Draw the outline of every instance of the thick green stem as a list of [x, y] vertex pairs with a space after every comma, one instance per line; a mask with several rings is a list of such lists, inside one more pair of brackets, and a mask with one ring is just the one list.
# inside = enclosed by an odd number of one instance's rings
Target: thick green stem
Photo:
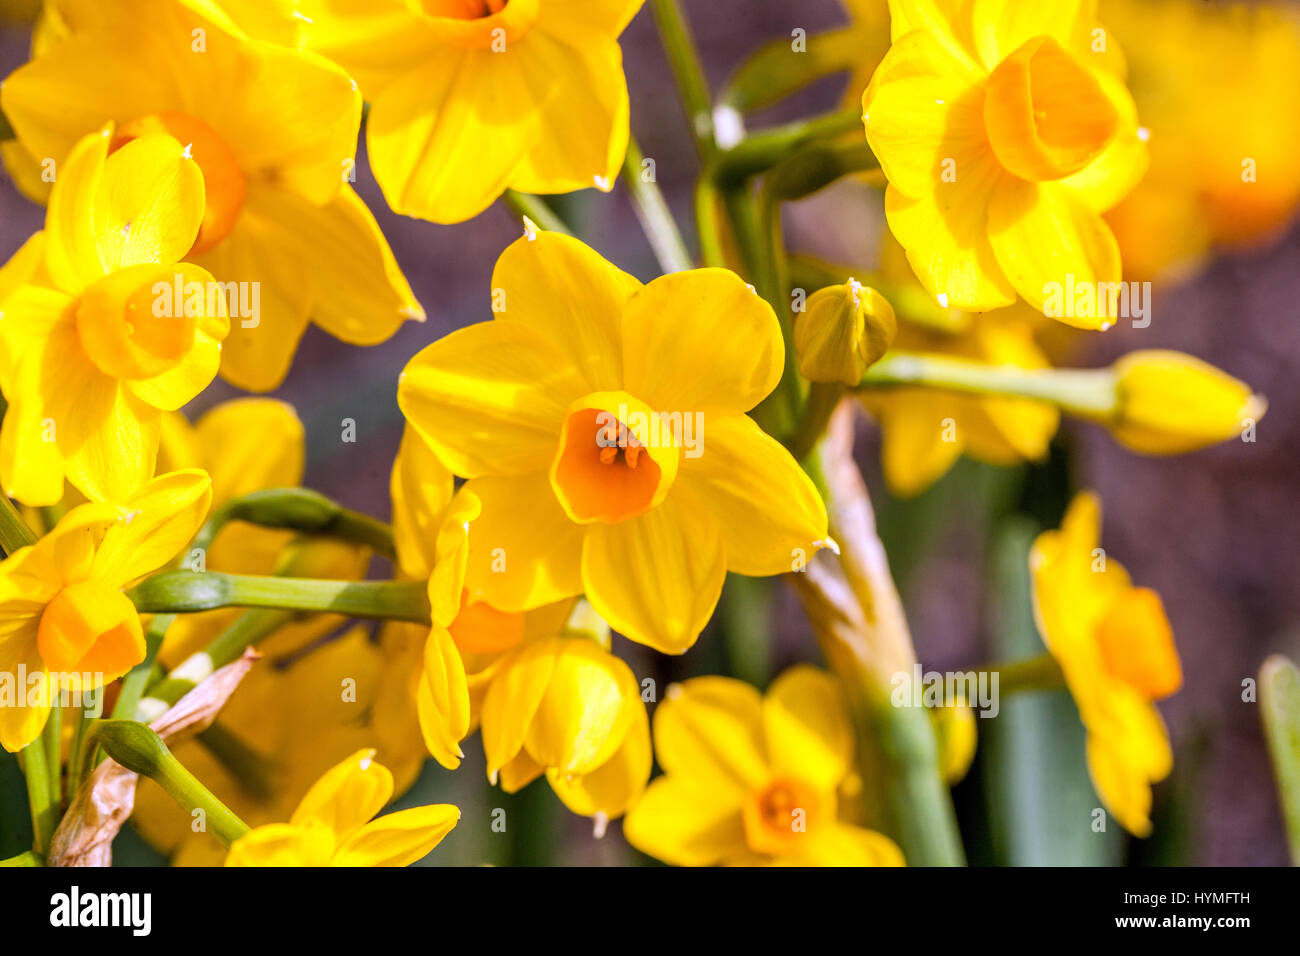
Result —
[[193, 547], [207, 551], [219, 532], [227, 523], [238, 520], [266, 527], [289, 529], [304, 533], [331, 537], [363, 544], [391, 560], [396, 557], [391, 526], [358, 512], [345, 508], [318, 492], [301, 488], [281, 488], [255, 491], [228, 501], [215, 511], [196, 536]]
[[507, 189], [503, 198], [512, 211], [521, 217], [529, 219], [537, 226], [546, 231], [556, 232], [565, 235], [571, 235], [569, 228], [544, 200], [535, 195]]
[[636, 141], [630, 138], [623, 166], [624, 181], [632, 198], [635, 212], [662, 270], [666, 273], [685, 271], [693, 268], [694, 263], [676, 223], [657, 184], [655, 173], [644, 166], [645, 160]]
[[211, 572], [168, 571], [146, 579], [127, 594], [141, 613], [171, 613], [201, 611], [227, 607], [253, 607], [340, 614], [352, 617], [401, 620], [429, 624], [429, 611], [425, 581], [345, 581], [269, 576], [242, 575]]
[[1281, 809], [1293, 864], [1300, 866], [1300, 669], [1283, 655], [1271, 655], [1261, 667], [1259, 683], [1259, 699], [1267, 744], [1277, 783]]
[[58, 812], [50, 787], [50, 778], [45, 743], [39, 736], [22, 750], [22, 768], [26, 778], [28, 798], [33, 828], [35, 852], [43, 854], [48, 850], [50, 839], [57, 824]]
[[1000, 694], [1017, 693], [1027, 691], [1058, 690], [1066, 687], [1064, 675], [1057, 660], [1050, 654], [1045, 653], [1030, 658], [1002, 663], [991, 664], [980, 669], [985, 672], [998, 675], [998, 690]]
[[183, 766], [175, 757], [156, 733], [143, 724], [134, 721], [106, 720], [97, 723], [92, 730], [94, 741], [114, 760], [125, 768], [153, 779], [182, 807], [190, 811], [201, 810], [206, 826], [227, 846], [248, 832], [250, 828]]
[[1115, 375], [1111, 370], [1029, 369], [1006, 365], [994, 365], [936, 354], [892, 351], [866, 371], [860, 385], [864, 388], [895, 385], [918, 385], [972, 394], [1022, 397], [1051, 403], [1072, 414], [1095, 420], [1106, 420], [1115, 414], [1118, 401]]
[[808, 457], [824, 433], [831, 416], [845, 392], [845, 386], [840, 382], [816, 382], [811, 384], [807, 397], [802, 409], [798, 426], [794, 435], [789, 444], [789, 450], [796, 460], [802, 462]]
[[650, 6], [702, 160], [709, 161], [715, 150], [713, 119], [709, 89], [689, 26], [677, 0], [651, 0]]

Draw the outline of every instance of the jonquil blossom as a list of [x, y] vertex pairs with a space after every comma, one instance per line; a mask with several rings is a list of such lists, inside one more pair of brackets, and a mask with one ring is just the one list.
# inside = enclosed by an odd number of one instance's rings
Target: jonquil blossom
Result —
[[[1013, 304], [1017, 295], [1041, 310], [1049, 285], [1117, 283], [1121, 277], [1119, 246], [1101, 214], [1124, 197], [1145, 171], [1148, 153], [1133, 101], [1122, 80], [1122, 60], [1116, 43], [1096, 21], [1094, 0], [980, 0], [890, 0], [892, 45], [862, 97], [866, 136], [888, 180], [885, 201], [887, 219], [923, 285], [946, 306], [981, 311]], [[1110, 315], [1062, 319], [1082, 327], [1099, 328], [1114, 318]]]
[[902, 866], [903, 854], [887, 836], [840, 820], [840, 790], [853, 775], [854, 736], [840, 690], [832, 676], [804, 664], [781, 673], [765, 696], [744, 682], [722, 677], [700, 677], [672, 687], [654, 712], [653, 729], [656, 756], [665, 774], [655, 779], [624, 821], [624, 833], [633, 847], [667, 862], [687, 866], [713, 865]]
[[461, 222], [483, 212], [507, 187], [531, 193], [558, 193], [593, 187], [609, 192], [624, 158], [628, 137], [628, 97], [618, 37], [644, 0], [302, 0], [301, 10], [311, 23], [304, 31], [307, 47], [334, 59], [355, 77], [370, 107], [366, 131], [369, 162], [388, 202], [395, 211], [441, 223]]
[[1172, 631], [1159, 597], [1153, 590], [1133, 586], [1125, 568], [1099, 548], [1100, 502], [1093, 493], [1083, 492], [1073, 500], [1058, 531], [1046, 531], [1035, 540], [1030, 556], [1035, 614], [1043, 640], [1060, 665], [1087, 732], [1087, 759], [1092, 780], [1105, 806], [1129, 832], [1141, 837], [1150, 834], [1151, 785], [1169, 775], [1173, 760], [1166, 728], [1153, 702], [1177, 692], [1183, 677]]
[[198, 234], [204, 210], [204, 179], [184, 145], [164, 133], [144, 134], [111, 154], [112, 126], [82, 139], [66, 160], [51, 195], [45, 230], [28, 241], [0, 274], [0, 381], [10, 406], [0, 429], [0, 478], [5, 493], [31, 506], [53, 505], [62, 498], [64, 476], [89, 498], [122, 502], [154, 476], [162, 413], [181, 407], [206, 387], [216, 374], [229, 325], [222, 296], [210, 294], [214, 280], [203, 268], [179, 262]]
[[95, 503], [81, 505], [66, 514], [50, 533], [0, 562], [0, 742], [9, 752], [20, 750], [39, 735], [61, 690], [89, 692], [125, 674], [145, 657], [145, 643], [137, 610], [123, 591], [172, 560], [193, 537], [207, 514], [211, 493], [209, 477], [202, 471], [190, 470], [159, 476], [119, 507]]
[[[266, 392], [281, 383], [309, 320], [351, 345], [374, 345], [391, 337], [405, 320], [424, 318], [373, 217], [348, 183], [355, 180], [355, 148], [362, 104], [356, 85], [341, 69], [320, 56], [248, 38], [211, 4], [176, 0], [62, 0], [57, 7], [69, 35], [48, 42], [35, 58], [4, 79], [0, 103], [30, 161], [51, 164], [61, 181], [65, 156], [80, 137], [110, 122], [116, 123], [114, 146], [148, 133], [167, 132], [179, 140], [203, 171], [206, 198], [201, 229], [182, 253], [225, 283], [235, 283], [241, 308], [223, 352], [221, 375], [241, 388]], [[41, 178], [17, 171], [17, 181], [31, 183]]]
[[524, 611], [584, 592], [598, 613], [622, 634], [667, 653], [682, 653], [692, 645], [717, 604], [726, 571], [767, 576], [792, 570], [826, 542], [826, 509], [811, 482], [784, 448], [744, 414], [775, 388], [785, 355], [779, 326], [772, 309], [733, 273], [717, 268], [669, 274], [643, 285], [576, 240], [549, 232], [521, 238], [502, 253], [492, 278], [497, 317], [452, 333], [418, 353], [404, 370], [397, 398], [407, 420], [451, 471], [470, 479], [464, 488], [482, 502], [464, 584], [472, 597], [503, 611]]
[[434, 627], [424, 632], [417, 626], [395, 622], [385, 628], [385, 642], [411, 661], [410, 696], [414, 695], [420, 731], [432, 756], [451, 770], [460, 765], [462, 740], [480, 723], [489, 778], [513, 793], [545, 773], [552, 788], [575, 813], [618, 817], [643, 790], [650, 773], [651, 756], [648, 721], [638, 682], [627, 665], [609, 652], [609, 628], [591, 614], [576, 613], [571, 599], [527, 612], [506, 612], [452, 589], [463, 588], [463, 565], [473, 548], [478, 501], [468, 490], [453, 497], [452, 477], [414, 430], [407, 427], [392, 473], [393, 526], [399, 565], [405, 576], [430, 578], [430, 600], [436, 610]]
[[374, 760], [374, 750], [360, 750], [328, 771], [308, 791], [287, 823], [266, 824], [250, 831], [231, 845], [225, 866], [308, 867], [404, 867], [426, 856], [455, 826], [461, 814], [457, 807], [445, 804], [422, 806], [377, 816], [393, 795], [393, 779], [389, 770]]

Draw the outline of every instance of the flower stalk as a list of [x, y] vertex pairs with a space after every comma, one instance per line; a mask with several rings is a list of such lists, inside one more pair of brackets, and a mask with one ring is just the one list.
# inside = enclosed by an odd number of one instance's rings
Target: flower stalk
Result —
[[219, 531], [229, 522], [238, 520], [266, 527], [286, 529], [360, 543], [391, 560], [396, 558], [391, 526], [358, 512], [343, 507], [320, 493], [304, 488], [280, 488], [255, 491], [230, 500], [217, 508], [195, 538], [194, 548], [209, 550]]
[[629, 138], [623, 169], [624, 180], [633, 201], [633, 206], [643, 230], [664, 273], [680, 272], [693, 268], [694, 263], [678, 227], [656, 182], [655, 176], [644, 167], [644, 157], [635, 139]]

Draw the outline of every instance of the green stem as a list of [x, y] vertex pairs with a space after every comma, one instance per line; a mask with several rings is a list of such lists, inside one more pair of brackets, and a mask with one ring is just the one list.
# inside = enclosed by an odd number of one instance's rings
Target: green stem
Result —
[[1045, 653], [1029, 658], [1009, 662], [992, 664], [980, 669], [988, 673], [998, 675], [998, 690], [1001, 694], [1043, 690], [1058, 690], [1066, 687], [1064, 675], [1057, 660], [1050, 654]]
[[49, 849], [49, 842], [57, 823], [58, 813], [50, 787], [50, 780], [45, 743], [39, 736], [22, 750], [22, 766], [25, 775], [34, 836], [34, 851], [43, 854]]
[[249, 827], [213, 794], [179, 762], [156, 733], [143, 724], [134, 721], [106, 720], [97, 723], [92, 730], [94, 741], [113, 759], [125, 768], [153, 779], [182, 807], [192, 812], [196, 809], [202, 810], [206, 824], [227, 847], [249, 831]]
[[29, 851], [7, 859], [0, 861], [0, 867], [45, 867], [45, 858], [38, 853]]
[[861, 128], [860, 109], [839, 110], [804, 120], [752, 133], [731, 149], [719, 154], [712, 171], [715, 181], [724, 187], [737, 185], [749, 177], [769, 169], [802, 147], [815, 140], [833, 138]]
[[713, 119], [709, 89], [691, 31], [677, 0], [651, 0], [650, 5], [689, 122], [693, 131], [701, 159], [708, 162], [715, 150]]
[[0, 494], [0, 547], [7, 556], [22, 548], [36, 543], [37, 537], [21, 516], [8, 496]]
[[1275, 654], [1267, 658], [1261, 668], [1259, 680], [1259, 698], [1267, 745], [1277, 784], [1281, 811], [1293, 864], [1300, 867], [1300, 669], [1284, 656]]
[[700, 261], [706, 267], [726, 267], [727, 261], [724, 240], [724, 227], [722, 213], [721, 196], [712, 178], [706, 171], [697, 182], [694, 197], [695, 218], [696, 230], [700, 248]]
[[46, 765], [49, 778], [49, 785], [51, 800], [57, 812], [62, 806], [62, 740], [63, 708], [56, 702], [51, 708], [41, 736], [46, 750]]
[[242, 575], [211, 572], [167, 571], [147, 579], [127, 593], [141, 613], [191, 612], [238, 606], [335, 613], [353, 617], [402, 620], [429, 624], [429, 611], [425, 581], [345, 581], [269, 576]]
[[845, 392], [845, 385], [841, 382], [815, 382], [810, 385], [807, 397], [802, 409], [797, 429], [789, 444], [789, 448], [796, 461], [804, 462], [824, 433], [831, 416]]
[[146, 634], [146, 657], [123, 678], [119, 694], [111, 714], [112, 719], [130, 719], [136, 716], [138, 705], [146, 689], [159, 680], [157, 658], [167, 631], [176, 616], [169, 614], [154, 615]]
[[507, 189], [503, 198], [514, 213], [522, 218], [527, 218], [543, 230], [568, 235], [572, 234], [568, 227], [543, 199], [535, 195]]
[[972, 394], [1022, 397], [1051, 403], [1072, 414], [1095, 420], [1106, 420], [1115, 414], [1117, 403], [1115, 375], [1110, 369], [1089, 370], [1067, 369], [1028, 369], [1006, 365], [994, 365], [941, 355], [898, 351], [892, 351], [865, 372], [860, 387], [903, 385], [918, 385]]
[[623, 165], [624, 181], [632, 197], [634, 208], [647, 238], [664, 273], [687, 271], [693, 268], [694, 263], [675, 221], [652, 174], [647, 178], [647, 171], [643, 168], [644, 158], [635, 140], [630, 137]]
[[266, 527], [280, 528], [357, 542], [392, 560], [396, 558], [391, 526], [358, 512], [345, 508], [318, 492], [301, 488], [281, 488], [255, 491], [227, 501], [214, 512], [196, 536], [193, 547], [208, 551], [219, 532], [229, 522], [238, 520]]

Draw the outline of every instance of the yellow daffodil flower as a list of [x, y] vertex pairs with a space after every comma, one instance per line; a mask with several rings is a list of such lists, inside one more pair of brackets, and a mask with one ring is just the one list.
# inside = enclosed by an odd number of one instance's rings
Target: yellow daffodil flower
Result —
[[840, 820], [839, 789], [853, 773], [854, 737], [840, 690], [832, 676], [803, 664], [782, 673], [764, 696], [743, 682], [721, 677], [696, 678], [674, 686], [653, 715], [655, 751], [664, 774], [654, 780], [624, 821], [624, 836], [639, 850], [675, 865], [744, 865], [883, 866], [904, 864], [901, 852], [890, 838]]
[[1172, 754], [1166, 729], [1154, 702], [1178, 691], [1183, 678], [1172, 631], [1157, 593], [1131, 584], [1127, 571], [1099, 547], [1100, 500], [1086, 491], [1072, 501], [1059, 530], [1042, 533], [1035, 541], [1030, 556], [1035, 614], [1043, 640], [1060, 665], [1087, 732], [1087, 759], [1092, 780], [1105, 806], [1129, 832], [1144, 837], [1150, 834], [1151, 784], [1165, 778], [1172, 768]]
[[1142, 350], [1129, 353], [1115, 363], [1118, 401], [1115, 414], [1107, 423], [1116, 440], [1131, 449], [1149, 454], [1179, 454], [1245, 434], [1267, 411], [1266, 398], [1253, 392], [1249, 385], [1192, 356], [1170, 350]]
[[[1129, 83], [1145, 125], [1151, 130], [1151, 171], [1127, 197], [1106, 216], [1121, 246], [1127, 276], [1144, 279], [1173, 278], [1199, 264], [1216, 244], [1232, 247], [1254, 245], [1278, 235], [1300, 204], [1300, 149], [1290, 128], [1275, 118], [1300, 113], [1300, 23], [1291, 4], [1266, 3], [1213, 5], [1190, 0], [1105, 0], [1103, 13], [1121, 42], [1142, 54], [1131, 61]], [[1204, 51], [1214, 50], [1213, 69], [1205, 69]]]
[[454, 828], [460, 816], [459, 808], [447, 804], [424, 806], [376, 816], [393, 796], [392, 774], [374, 759], [374, 750], [360, 750], [327, 772], [307, 793], [288, 822], [257, 827], [231, 844], [225, 866], [278, 866], [403, 867], [422, 859]]
[[524, 237], [501, 254], [492, 279], [497, 318], [454, 332], [415, 355], [403, 373], [397, 398], [406, 418], [450, 470], [471, 480], [465, 486], [482, 504], [464, 584], [472, 597], [503, 611], [523, 611], [585, 592], [597, 612], [622, 634], [667, 653], [682, 653], [692, 645], [716, 606], [726, 570], [757, 576], [785, 573], [826, 541], [826, 512], [816, 489], [788, 453], [744, 414], [773, 390], [781, 375], [784, 346], [773, 310], [732, 272], [706, 268], [664, 276], [644, 286], [576, 240], [549, 232]]
[[[1127, 193], [1146, 170], [1146, 146], [1133, 101], [1122, 81], [1122, 60], [1115, 40], [1095, 22], [1095, 0], [981, 0], [972, 4], [937, 0], [890, 0], [892, 45], [864, 94], [862, 104], [867, 138], [888, 180], [885, 202], [887, 219], [924, 286], [946, 306], [982, 311], [1013, 304], [1017, 295], [1039, 310], [1053, 289], [1120, 282], [1120, 249], [1101, 215]], [[1062, 318], [1062, 322], [1098, 329], [1114, 319], [1108, 314]]]
[[[505, 613], [485, 601], [463, 598], [464, 566], [475, 545], [478, 501], [469, 490], [453, 497], [452, 477], [413, 428], [407, 427], [392, 474], [394, 534], [402, 574], [429, 578], [435, 622], [425, 637], [418, 626], [396, 623], [385, 628], [385, 638], [398, 654], [415, 655], [405, 697], [417, 701], [414, 709], [429, 752], [449, 770], [458, 767], [462, 754], [460, 742], [481, 723], [489, 779], [513, 793], [544, 773], [553, 789], [574, 812], [609, 819], [619, 816], [642, 791], [650, 773], [651, 758], [648, 722], [638, 683], [627, 665], [609, 652], [608, 626], [599, 621], [590, 634], [565, 625], [574, 602], [564, 601], [526, 613]], [[388, 705], [395, 719], [399, 708]]]
[[0, 381], [10, 404], [0, 434], [0, 477], [6, 493], [29, 505], [51, 505], [62, 498], [64, 477], [91, 499], [122, 502], [154, 476], [161, 414], [187, 403], [215, 377], [228, 324], [222, 296], [210, 294], [213, 278], [200, 267], [178, 263], [199, 231], [203, 208], [203, 176], [180, 142], [164, 134], [143, 135], [109, 155], [112, 128], [82, 138], [65, 163], [51, 198], [45, 230], [33, 237], [5, 268], [11, 289], [0, 302]]
[[139, 617], [124, 590], [173, 559], [197, 531], [207, 511], [211, 491], [207, 474], [191, 469], [157, 477], [119, 507], [96, 503], [81, 505], [67, 513], [50, 533], [0, 562], [0, 746], [17, 752], [39, 735], [62, 689], [88, 693], [120, 677], [145, 657], [145, 644]]
[[[947, 472], [962, 454], [990, 464], [1008, 466], [1045, 457], [1059, 424], [1059, 412], [1052, 405], [1027, 399], [965, 395], [931, 388], [904, 387], [868, 390], [859, 393], [863, 405], [880, 424], [882, 435], [882, 470], [891, 490], [902, 497], [919, 494]], [[1032, 311], [1023, 307], [970, 317], [969, 330], [954, 334], [930, 330], [902, 321], [895, 344], [897, 348], [967, 357], [995, 364], [1044, 369], [1050, 364], [1034, 341]]]
[[[28, 156], [65, 176], [64, 158], [79, 137], [111, 120], [118, 125], [114, 145], [154, 132], [166, 132], [179, 139], [203, 171], [206, 202], [198, 235], [182, 252], [228, 285], [233, 323], [222, 356], [222, 377], [243, 388], [265, 392], [281, 383], [309, 319], [342, 341], [368, 346], [388, 339], [406, 319], [424, 318], [373, 217], [350, 186], [362, 102], [354, 83], [343, 71], [320, 56], [245, 37], [228, 18], [213, 18], [212, 4], [164, 0], [61, 0], [59, 11], [71, 32], [4, 80], [0, 103]], [[19, 182], [33, 178], [18, 171]]]
[[628, 137], [628, 97], [618, 37], [644, 0], [302, 0], [302, 12], [311, 22], [305, 33], [307, 47], [329, 57], [353, 74], [371, 108], [366, 127], [368, 159], [389, 204], [397, 212], [441, 223], [461, 222], [483, 212], [507, 187], [533, 193], [559, 193], [594, 187], [609, 192], [624, 158]]
[[850, 386], [858, 385], [866, 369], [884, 355], [898, 333], [894, 309], [881, 293], [850, 278], [847, 283], [818, 290], [808, 297], [805, 311], [797, 317], [794, 334], [800, 374], [811, 382], [838, 382]]
[[[278, 632], [257, 647], [265, 658], [254, 665], [221, 711], [213, 733], [173, 745], [175, 756], [248, 825], [257, 826], [287, 819], [318, 777], [345, 757], [364, 747], [374, 747], [379, 761], [392, 771], [395, 795], [409, 790], [427, 756], [416, 719], [413, 697], [401, 688], [419, 671], [419, 650], [413, 660], [399, 658], [374, 642], [367, 628], [357, 627], [304, 653]], [[220, 865], [226, 851], [209, 832], [194, 833], [191, 816], [149, 778], [140, 778], [132, 824], [148, 842], [179, 866]]]

